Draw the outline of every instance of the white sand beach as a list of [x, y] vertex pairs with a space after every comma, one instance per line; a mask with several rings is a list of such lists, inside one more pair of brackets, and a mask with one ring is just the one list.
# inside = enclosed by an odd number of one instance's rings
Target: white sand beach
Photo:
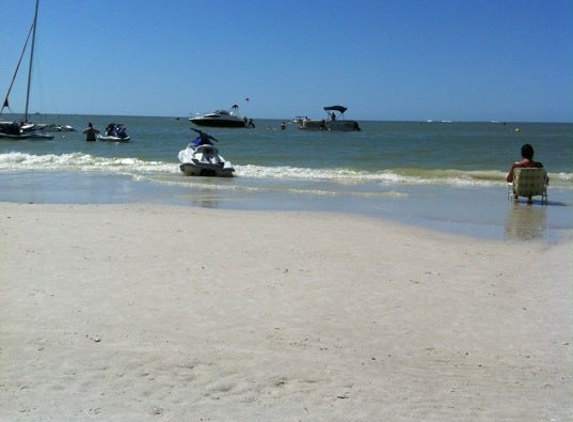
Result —
[[458, 236], [371, 219], [324, 213], [268, 212], [241, 212], [154, 205], [49, 205], [0, 203], [0, 421], [441, 421], [573, 421], [573, 330], [571, 238], [551, 244], [540, 241], [492, 241]]

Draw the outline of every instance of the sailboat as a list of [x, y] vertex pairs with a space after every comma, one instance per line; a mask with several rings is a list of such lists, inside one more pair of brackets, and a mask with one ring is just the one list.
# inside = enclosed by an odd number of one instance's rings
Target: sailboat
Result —
[[38, 10], [39, 6], [39, 0], [36, 0], [34, 19], [28, 35], [12, 80], [4, 101], [0, 110], [0, 115], [7, 107], [9, 110], [9, 96], [27, 47], [31, 37], [31, 46], [27, 85], [25, 109], [24, 119], [20, 122], [0, 122], [0, 138], [19, 139], [53, 139], [53, 135], [43, 132], [42, 128], [28, 122], [29, 112], [30, 89], [32, 77], [33, 61]]

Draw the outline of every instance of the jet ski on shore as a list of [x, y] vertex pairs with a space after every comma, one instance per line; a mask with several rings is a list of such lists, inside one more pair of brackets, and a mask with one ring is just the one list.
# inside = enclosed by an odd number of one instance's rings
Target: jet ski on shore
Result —
[[208, 134], [198, 129], [190, 128], [194, 131], [198, 133], [198, 137], [183, 150], [178, 153], [178, 158], [180, 162], [180, 169], [185, 175], [196, 176], [232, 177], [235, 170], [230, 161], [226, 161], [219, 153], [218, 148], [215, 147], [212, 141], [217, 142], [215, 138]]

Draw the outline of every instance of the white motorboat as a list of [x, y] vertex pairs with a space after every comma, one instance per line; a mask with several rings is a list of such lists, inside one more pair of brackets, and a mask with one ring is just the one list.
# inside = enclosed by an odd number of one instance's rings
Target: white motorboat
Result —
[[304, 119], [299, 122], [299, 130], [320, 131], [361, 131], [359, 124], [353, 120], [345, 120], [344, 113], [347, 109], [345, 106], [336, 105], [335, 106], [323, 107], [329, 118], [319, 120]]
[[233, 105], [230, 110], [217, 110], [213, 112], [189, 118], [189, 121], [194, 124], [200, 126], [231, 128], [248, 128], [250, 127], [254, 128], [254, 124], [252, 119], [248, 119], [237, 113], [238, 105]]
[[131, 140], [130, 136], [127, 135], [125, 127], [121, 124], [110, 123], [106, 128], [105, 135], [98, 134], [96, 137], [98, 141], [117, 142], [125, 143]]
[[185, 175], [192, 176], [205, 176], [228, 177], [232, 177], [235, 170], [230, 161], [225, 160], [219, 153], [218, 149], [213, 145], [211, 141], [217, 141], [216, 139], [202, 131], [191, 129], [199, 133], [199, 136], [183, 150], [178, 153], [178, 158], [180, 162], [180, 169]]
[[75, 132], [76, 130], [73, 126], [69, 125], [55, 124], [47, 124], [44, 128], [43, 130], [47, 132]]

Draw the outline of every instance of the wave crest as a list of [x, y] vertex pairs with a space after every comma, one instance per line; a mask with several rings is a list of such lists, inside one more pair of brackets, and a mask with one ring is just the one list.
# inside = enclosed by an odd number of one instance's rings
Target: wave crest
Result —
[[[384, 169], [376, 172], [360, 171], [342, 168], [308, 168], [288, 166], [262, 166], [248, 164], [244, 165], [235, 165], [237, 176], [255, 179], [318, 181], [342, 185], [445, 185], [463, 187], [488, 187], [505, 185], [505, 172], [492, 170], [418, 169], [401, 168], [393, 169]], [[9, 171], [27, 171], [31, 170], [48, 171], [97, 172], [112, 174], [127, 174], [137, 177], [158, 175], [164, 183], [166, 175], [179, 174], [179, 163], [173, 162], [142, 160], [134, 157], [101, 157], [79, 152], [59, 155], [55, 154], [37, 155], [18, 152], [0, 154], [0, 170]], [[573, 173], [549, 173], [552, 186], [573, 188]]]

